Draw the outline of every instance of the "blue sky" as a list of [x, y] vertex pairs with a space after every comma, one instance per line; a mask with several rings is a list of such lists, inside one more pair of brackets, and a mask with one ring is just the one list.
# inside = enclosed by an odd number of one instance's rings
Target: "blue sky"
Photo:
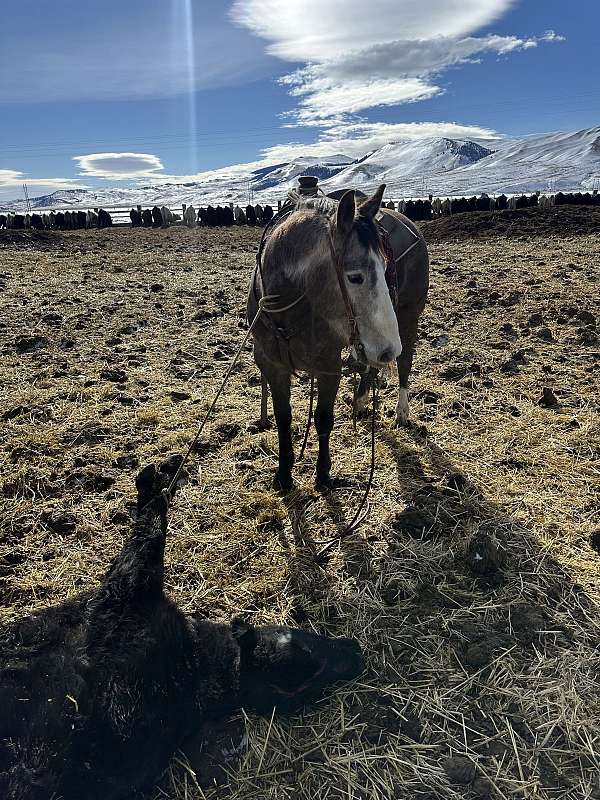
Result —
[[389, 141], [407, 137], [447, 135], [468, 138], [513, 136], [589, 127], [600, 123], [599, 65], [600, 2], [594, 0], [393, 0], [239, 0], [219, 3], [205, 0], [106, 0], [100, 5], [69, 1], [14, 3], [0, 25], [0, 198], [20, 197], [23, 180], [33, 195], [61, 188], [191, 180], [199, 172], [247, 162], [284, 161], [304, 153], [321, 159], [339, 153], [356, 157]]

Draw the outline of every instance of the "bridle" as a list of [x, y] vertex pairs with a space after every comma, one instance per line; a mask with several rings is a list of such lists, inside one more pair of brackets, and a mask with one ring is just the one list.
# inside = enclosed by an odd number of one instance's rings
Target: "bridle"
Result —
[[[328, 241], [331, 255], [344, 307], [350, 333], [349, 340], [349, 346], [353, 348], [358, 359], [367, 363], [364, 347], [360, 338], [356, 315], [345, 281], [344, 263], [348, 239], [339, 251], [335, 244], [335, 230], [333, 221], [329, 220], [328, 225]], [[276, 224], [291, 214], [297, 209], [285, 204], [280, 211], [272, 218], [263, 231], [256, 258], [256, 265], [252, 282], [252, 286], [255, 298], [258, 302], [256, 280], [258, 276], [261, 290], [265, 292], [265, 287], [262, 269], [262, 254], [267, 240], [268, 234]], [[276, 335], [280, 335], [279, 329], [273, 325]], [[304, 298], [304, 293], [297, 298], [297, 302]]]
[[334, 235], [334, 229], [333, 224], [330, 220], [328, 234], [330, 251], [347, 317], [350, 331], [350, 340], [349, 344], [355, 351], [358, 357], [362, 357], [366, 361], [364, 347], [360, 338], [355, 311], [346, 284], [345, 278], [344, 263], [346, 252], [348, 239], [345, 240], [341, 250], [336, 249]]

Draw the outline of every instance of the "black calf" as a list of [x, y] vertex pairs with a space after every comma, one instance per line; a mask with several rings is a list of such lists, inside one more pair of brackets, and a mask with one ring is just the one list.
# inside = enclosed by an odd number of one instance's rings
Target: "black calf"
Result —
[[172, 459], [157, 470], [152, 464], [137, 475], [138, 513], [133, 531], [98, 589], [0, 628], [0, 797], [4, 800], [123, 800], [155, 783], [176, 751], [204, 720], [227, 714], [241, 706], [269, 715], [273, 708], [289, 713], [318, 698], [327, 685], [357, 676], [363, 668], [358, 644], [350, 640], [327, 638], [284, 627], [254, 628], [240, 621], [227, 625], [211, 623], [198, 615], [182, 613], [163, 593], [163, 564], [168, 510], [162, 491], [169, 482], [180, 460]]
[[139, 209], [134, 209], [132, 208], [129, 213], [130, 218], [132, 227], [138, 227], [142, 226], [142, 214]]

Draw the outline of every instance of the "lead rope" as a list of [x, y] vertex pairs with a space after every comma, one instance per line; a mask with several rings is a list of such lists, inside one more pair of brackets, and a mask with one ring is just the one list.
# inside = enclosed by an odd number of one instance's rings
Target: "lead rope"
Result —
[[368, 499], [374, 478], [376, 454], [376, 417], [378, 394], [377, 396], [376, 380], [372, 385], [372, 407], [371, 434], [371, 461], [369, 475], [365, 489], [360, 503], [352, 519], [336, 538], [330, 540], [317, 552], [317, 558], [321, 558], [331, 550], [335, 544], [340, 542], [356, 531], [368, 515], [369, 511]]
[[[262, 313], [282, 313], [294, 307], [305, 297], [304, 293], [287, 305], [279, 308], [268, 307], [269, 303], [279, 298], [279, 295], [265, 295], [259, 299], [257, 312], [223, 378], [220, 385], [183, 458], [168, 486], [163, 489], [161, 494], [168, 508], [173, 490], [186, 463], [216, 405], [239, 358], [245, 345]], [[372, 386], [373, 400], [371, 444], [371, 465], [366, 488], [360, 503], [351, 521], [342, 531], [339, 536], [329, 542], [319, 551], [318, 556], [322, 556], [337, 542], [345, 538], [356, 530], [370, 512], [367, 502], [373, 480], [375, 467], [375, 436], [376, 390], [375, 381]], [[356, 317], [343, 278], [343, 255], [338, 257], [330, 228], [329, 241], [340, 289], [350, 324], [351, 331], [350, 336], [352, 346], [361, 346], [357, 333]], [[312, 414], [314, 391], [314, 375], [311, 375], [311, 385], [309, 405], [309, 414], [300, 456], [303, 456], [308, 437]], [[260, 256], [265, 236], [265, 227], [257, 256], [257, 262], [259, 273], [261, 272]], [[151, 505], [151, 501], [139, 511], [142, 513]]]
[[[284, 307], [275, 308], [268, 306], [280, 296], [278, 295], [265, 295], [259, 300], [257, 312], [224, 376], [207, 412], [202, 420], [194, 437], [168, 486], [162, 490], [162, 495], [168, 507], [171, 499], [173, 490], [188, 459], [217, 403], [238, 360], [250, 336], [262, 313], [279, 313], [289, 310], [304, 298], [303, 294]], [[145, 510], [146, 506], [141, 511]]]
[[309, 403], [308, 416], [302, 444], [298, 459], [299, 461], [303, 459], [304, 454], [308, 439], [313, 413], [314, 391], [314, 374], [311, 374], [310, 388]]

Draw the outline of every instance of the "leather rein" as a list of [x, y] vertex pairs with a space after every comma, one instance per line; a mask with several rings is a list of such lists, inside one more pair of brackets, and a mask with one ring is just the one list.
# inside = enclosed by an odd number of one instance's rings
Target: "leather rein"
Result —
[[350, 331], [350, 340], [349, 345], [353, 347], [359, 357], [364, 355], [364, 348], [361, 341], [354, 309], [347, 287], [345, 279], [344, 264], [347, 244], [345, 242], [340, 252], [335, 246], [333, 224], [330, 220], [328, 230], [330, 251], [345, 309]]

